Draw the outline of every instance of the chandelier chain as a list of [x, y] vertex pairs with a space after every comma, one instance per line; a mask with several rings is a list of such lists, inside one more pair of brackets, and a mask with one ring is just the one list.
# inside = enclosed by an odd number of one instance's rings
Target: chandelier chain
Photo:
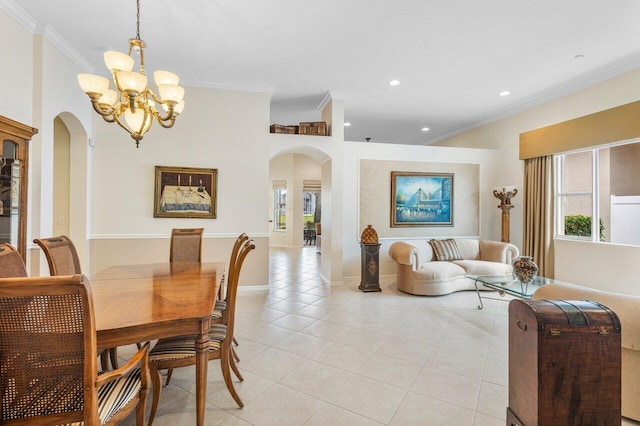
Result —
[[137, 28], [136, 37], [139, 41], [141, 39], [140, 36], [140, 0], [137, 0]]

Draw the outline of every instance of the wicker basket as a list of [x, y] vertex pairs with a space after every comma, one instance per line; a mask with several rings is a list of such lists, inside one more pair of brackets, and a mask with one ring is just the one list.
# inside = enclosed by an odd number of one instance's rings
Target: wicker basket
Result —
[[299, 129], [299, 134], [308, 135], [314, 135], [327, 136], [327, 125], [325, 121], [321, 122], [300, 122]]
[[278, 124], [272, 124], [270, 127], [270, 133], [285, 134], [293, 134], [295, 133], [295, 129], [291, 126], [287, 126]]

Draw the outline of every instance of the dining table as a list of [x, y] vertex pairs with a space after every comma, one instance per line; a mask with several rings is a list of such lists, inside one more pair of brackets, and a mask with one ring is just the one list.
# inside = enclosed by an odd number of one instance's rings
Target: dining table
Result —
[[195, 345], [196, 355], [196, 420], [198, 426], [204, 425], [209, 341], [210, 320], [225, 268], [225, 262], [168, 262], [164, 263], [120, 265], [112, 266], [89, 276], [94, 309], [97, 334], [97, 343], [99, 350], [181, 335], [196, 335]]

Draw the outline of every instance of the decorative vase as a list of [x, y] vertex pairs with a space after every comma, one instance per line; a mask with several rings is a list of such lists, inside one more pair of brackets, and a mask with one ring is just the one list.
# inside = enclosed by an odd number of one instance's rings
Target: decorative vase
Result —
[[528, 256], [520, 256], [514, 261], [513, 265], [514, 269], [514, 273], [519, 280], [524, 284], [528, 284], [534, 280], [538, 273], [539, 269], [532, 257]]
[[361, 243], [366, 244], [378, 244], [378, 236], [376, 230], [371, 226], [373, 225], [367, 225], [367, 228], [364, 229], [361, 235]]

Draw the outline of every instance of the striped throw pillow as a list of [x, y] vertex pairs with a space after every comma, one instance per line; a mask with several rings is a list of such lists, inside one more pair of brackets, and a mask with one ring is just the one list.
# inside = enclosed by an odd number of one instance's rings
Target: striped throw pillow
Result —
[[450, 239], [438, 240], [433, 239], [428, 241], [432, 248], [434, 252], [436, 260], [441, 261], [445, 261], [462, 260], [462, 258], [457, 247], [456, 243], [454, 239]]

